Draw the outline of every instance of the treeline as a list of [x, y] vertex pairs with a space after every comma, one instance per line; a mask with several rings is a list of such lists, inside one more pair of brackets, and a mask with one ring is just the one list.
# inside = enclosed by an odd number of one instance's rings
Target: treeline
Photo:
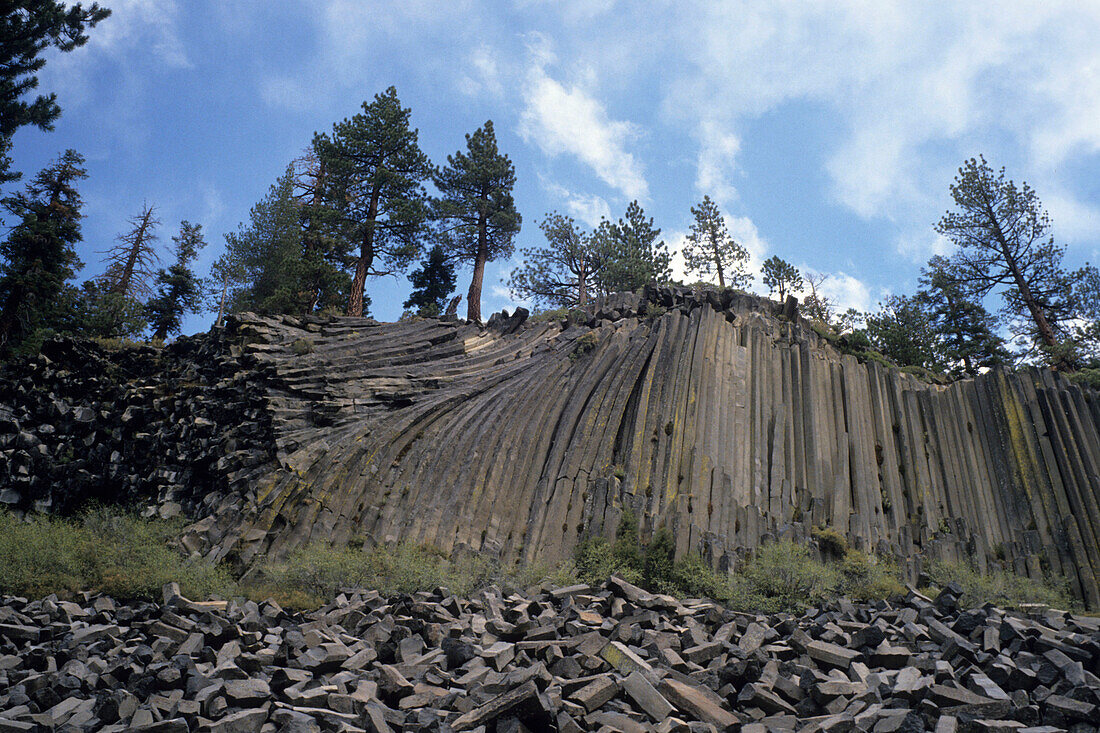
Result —
[[[368, 280], [385, 275], [406, 274], [413, 289], [402, 307], [422, 317], [456, 309], [456, 267], [472, 269], [466, 317], [480, 322], [485, 264], [511, 255], [523, 220], [514, 203], [515, 168], [498, 146], [491, 120], [465, 137], [465, 146], [435, 166], [421, 149], [409, 113], [391, 87], [363, 104], [359, 113], [314, 136], [305, 153], [291, 163], [237, 231], [225, 235], [225, 250], [204, 277], [194, 272], [194, 262], [206, 244], [200, 224], [182, 221], [167, 248], [159, 246], [161, 224], [153, 206], [146, 205], [102, 254], [104, 274], [78, 282], [81, 202], [77, 186], [86, 176], [81, 155], [70, 149], [1, 203], [10, 228], [0, 247], [0, 354], [33, 353], [50, 334], [161, 340], [179, 332], [188, 313], [250, 311], [265, 313], [369, 314]], [[728, 231], [717, 205], [707, 196], [691, 210], [693, 221], [681, 253], [688, 273], [724, 286], [749, 290], [758, 275], [771, 296], [799, 295], [803, 313], [856, 349], [872, 348], [900, 366], [960, 375], [1020, 360], [1039, 361], [1064, 370], [1100, 369], [1100, 274], [1094, 266], [1068, 270], [1036, 192], [978, 159], [967, 160], [950, 187], [954, 205], [934, 227], [956, 247], [951, 257], [933, 257], [922, 271], [918, 292], [890, 297], [873, 312], [841, 311], [825, 294], [827, 275], [799, 269], [775, 255], [764, 262], [759, 273], [749, 271], [749, 253]], [[582, 307], [593, 297], [672, 280], [670, 247], [636, 200], [618, 217], [586, 230], [569, 217], [552, 211], [539, 223], [544, 243], [522, 249], [522, 262], [506, 280], [512, 295], [546, 309]], [[86, 31], [110, 15], [103, 7], [34, 0], [0, 15], [0, 183], [18, 180], [7, 156], [15, 130], [27, 125], [49, 130], [61, 111], [51, 94], [28, 100], [49, 48], [65, 52], [86, 43]]]

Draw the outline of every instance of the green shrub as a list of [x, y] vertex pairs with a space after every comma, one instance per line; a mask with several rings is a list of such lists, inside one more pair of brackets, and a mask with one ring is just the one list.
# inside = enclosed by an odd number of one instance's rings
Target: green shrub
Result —
[[572, 351], [569, 356], [570, 360], [574, 361], [594, 350], [597, 346], [599, 342], [599, 338], [595, 332], [589, 331], [578, 338], [575, 343]]
[[784, 609], [796, 609], [820, 603], [833, 596], [839, 584], [838, 573], [834, 568], [813, 560], [807, 547], [788, 540], [784, 540], [759, 547], [754, 558], [743, 569], [742, 574], [747, 580], [753, 594], [773, 599], [778, 606]]
[[556, 309], [539, 311], [528, 318], [528, 323], [541, 323], [559, 321], [563, 320], [569, 316], [570, 312], [568, 308], [560, 308]]
[[696, 553], [690, 553], [674, 563], [672, 582], [672, 586], [675, 595], [691, 597], [706, 597], [722, 601], [728, 601], [732, 595], [729, 578], [721, 577], [707, 565], [705, 561]]
[[638, 531], [638, 523], [635, 513], [630, 508], [623, 511], [612, 550], [617, 571], [626, 573], [632, 578], [641, 579], [644, 568], [643, 550]]
[[297, 338], [291, 345], [291, 352], [298, 356], [303, 356], [312, 353], [314, 350], [314, 345], [311, 340], [304, 338]]
[[840, 566], [841, 574], [840, 591], [849, 598], [863, 601], [888, 598], [895, 595], [903, 595], [906, 590], [900, 579], [899, 572], [895, 564], [885, 559], [850, 548], [844, 555]]
[[185, 558], [168, 545], [182, 527], [182, 521], [145, 520], [131, 514], [120, 514], [98, 508], [75, 520], [37, 515], [25, 521], [0, 511], [0, 592], [35, 597], [56, 593], [66, 595], [86, 590], [104, 592], [122, 600], [159, 598], [164, 584], [171, 581], [179, 582], [182, 594], [195, 599], [232, 591], [232, 578], [224, 567]]
[[1100, 368], [1091, 368], [1087, 369], [1083, 369], [1067, 374], [1068, 379], [1078, 385], [1100, 391]]
[[666, 527], [660, 527], [646, 546], [644, 551], [643, 572], [643, 583], [645, 587], [661, 593], [676, 593], [679, 589], [675, 587], [674, 576], [674, 568], [675, 542], [671, 531]]
[[990, 603], [1003, 608], [1014, 608], [1024, 604], [1038, 603], [1061, 609], [1071, 609], [1078, 605], [1069, 593], [1068, 582], [1065, 578], [1047, 578], [1041, 581], [1002, 571], [984, 574], [968, 563], [956, 562], [933, 561], [927, 565], [926, 572], [935, 587], [941, 588], [954, 580], [964, 589], [959, 604], [967, 609]]
[[667, 313], [667, 309], [660, 305], [648, 301], [643, 303], [639, 311], [639, 315], [653, 321]]
[[816, 540], [820, 549], [825, 556], [834, 559], [839, 559], [843, 558], [848, 550], [848, 543], [846, 537], [831, 527], [814, 527], [811, 532], [812, 537]]

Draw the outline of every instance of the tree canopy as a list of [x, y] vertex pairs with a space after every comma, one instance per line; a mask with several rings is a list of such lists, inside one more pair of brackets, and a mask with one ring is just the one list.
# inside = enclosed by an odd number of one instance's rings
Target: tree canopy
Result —
[[334, 215], [336, 229], [351, 247], [359, 252], [349, 293], [347, 315], [363, 315], [363, 296], [367, 277], [405, 270], [421, 252], [420, 238], [427, 215], [427, 194], [422, 184], [431, 174], [431, 163], [418, 146], [418, 131], [410, 126], [410, 110], [401, 106], [393, 86], [363, 104], [363, 111], [334, 125], [331, 135], [316, 135], [314, 145], [319, 165], [325, 167], [321, 182], [327, 204]]
[[434, 216], [442, 222], [445, 245], [458, 259], [472, 264], [473, 272], [467, 298], [467, 319], [476, 322], [481, 321], [481, 296], [485, 265], [489, 261], [510, 256], [514, 250], [514, 236], [520, 231], [522, 218], [515, 206], [512, 191], [515, 184], [515, 169], [508, 157], [499, 151], [491, 119], [473, 133], [466, 135], [466, 150], [448, 156], [447, 165], [437, 170], [433, 179], [441, 195], [433, 201]]
[[94, 3], [86, 7], [80, 2], [70, 6], [55, 0], [19, 0], [0, 4], [0, 184], [19, 175], [10, 173], [10, 161], [7, 156], [12, 135], [20, 128], [29, 125], [50, 131], [61, 112], [55, 94], [37, 95], [32, 99], [26, 98], [38, 88], [37, 72], [44, 68], [50, 47], [64, 53], [86, 44], [88, 37], [85, 32], [109, 16], [111, 11]]
[[533, 300], [536, 304], [548, 308], [582, 307], [587, 303], [595, 281], [608, 261], [607, 253], [600, 248], [592, 235], [582, 230], [571, 217], [554, 212], [547, 215], [539, 225], [546, 239], [546, 246], [525, 248], [522, 252], [524, 264], [512, 270], [508, 283], [514, 297]]
[[705, 195], [703, 201], [691, 210], [694, 219], [683, 249], [683, 254], [687, 270], [703, 276], [715, 274], [721, 288], [729, 286], [744, 289], [751, 281], [751, 276], [746, 269], [749, 258], [748, 251], [729, 234], [724, 220], [716, 204]]

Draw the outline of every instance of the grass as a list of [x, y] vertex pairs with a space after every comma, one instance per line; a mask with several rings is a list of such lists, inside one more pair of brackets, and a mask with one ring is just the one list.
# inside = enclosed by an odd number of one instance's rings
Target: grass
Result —
[[225, 567], [184, 558], [168, 545], [183, 526], [182, 521], [149, 521], [131, 514], [122, 514], [104, 509], [94, 509], [75, 519], [64, 519], [39, 514], [26, 521], [0, 511], [0, 593], [33, 597], [39, 597], [53, 593], [69, 596], [84, 590], [101, 591], [123, 600], [159, 599], [164, 583], [178, 581], [184, 594], [202, 598], [230, 591], [235, 584]]
[[[178, 581], [182, 594], [193, 599], [245, 597], [258, 601], [272, 598], [286, 609], [301, 610], [320, 607], [346, 588], [374, 588], [386, 594], [405, 594], [443, 587], [461, 597], [493, 583], [508, 590], [524, 590], [547, 583], [561, 587], [583, 581], [598, 585], [614, 573], [650, 590], [681, 597], [709, 597], [738, 610], [762, 612], [797, 611], [843, 596], [867, 602], [905, 593], [896, 568], [890, 561], [849, 548], [826, 529], [816, 531], [817, 544], [830, 546], [824, 562], [814, 559], [809, 547], [786, 540], [763, 545], [735, 574], [717, 574], [695, 553], [675, 560], [675, 536], [666, 528], [659, 528], [648, 542], [641, 541], [636, 517], [625, 511], [614, 541], [599, 536], [580, 543], [574, 561], [558, 564], [522, 565], [506, 568], [487, 556], [468, 552], [451, 555], [434, 548], [408, 543], [367, 549], [315, 543], [295, 551], [284, 560], [265, 562], [245, 581], [237, 581], [225, 566], [185, 558], [172, 546], [184, 520], [149, 520], [115, 510], [95, 509], [71, 519], [38, 515], [26, 520], [0, 511], [0, 593], [39, 598], [53, 593], [70, 598], [82, 591], [103, 592], [121, 600], [158, 600], [164, 583]], [[983, 575], [966, 564], [932, 563], [926, 569], [934, 587], [957, 581], [964, 589], [962, 604], [971, 608], [989, 602], [1008, 609], [1032, 602], [1070, 610], [1076, 606], [1064, 581], [1039, 582], [1002, 572]]]
[[959, 602], [962, 607], [975, 607], [988, 603], [1004, 608], [1015, 608], [1025, 604], [1042, 604], [1059, 609], [1076, 609], [1079, 605], [1069, 592], [1068, 581], [1053, 577], [1040, 580], [1019, 576], [1004, 570], [983, 574], [970, 564], [962, 562], [933, 561], [924, 569], [933, 584], [932, 595], [937, 594], [939, 589], [951, 582], [957, 582], [964, 590]]

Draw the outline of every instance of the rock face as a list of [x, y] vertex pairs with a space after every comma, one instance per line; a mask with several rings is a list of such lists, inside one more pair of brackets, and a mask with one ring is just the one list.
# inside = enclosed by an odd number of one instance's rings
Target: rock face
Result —
[[494, 586], [462, 599], [443, 589], [395, 597], [351, 589], [327, 606], [307, 615], [287, 613], [274, 603], [190, 602], [169, 584], [162, 603], [119, 604], [107, 597], [85, 597], [81, 603], [0, 597], [0, 730], [205, 731], [622, 731], [862, 732], [997, 731], [1094, 733], [1100, 711], [1100, 620], [1051, 611], [1026, 616], [989, 607], [959, 612], [950, 585], [934, 603], [916, 593], [887, 602], [855, 605], [845, 601], [798, 616], [738, 614], [711, 602], [652, 595], [614, 576], [600, 587], [543, 588], [532, 594], [503, 593]]
[[[1100, 608], [1100, 398], [1047, 371], [996, 372], [943, 387], [837, 351], [791, 309], [747, 295], [653, 287], [641, 293], [615, 295], [561, 321], [525, 322], [526, 312], [495, 315], [485, 327], [436, 318], [384, 324], [367, 319], [239, 318], [221, 333], [189, 341], [167, 360], [196, 378], [176, 380], [178, 411], [148, 413], [143, 429], [151, 435], [165, 427], [166, 460], [181, 460], [175, 445], [201, 446], [196, 417], [210, 421], [202, 471], [187, 468], [145, 495], [179, 503], [198, 520], [185, 539], [190, 549], [248, 564], [267, 554], [278, 556], [311, 539], [421, 542], [500, 553], [507, 559], [554, 559], [567, 555], [583, 536], [614, 531], [626, 506], [642, 518], [643, 535], [662, 523], [674, 530], [679, 552], [698, 550], [717, 567], [730, 567], [767, 536], [807, 537], [812, 526], [832, 526], [858, 547], [897, 556], [913, 578], [921, 556], [999, 564], [1034, 577], [1048, 570], [1068, 576], [1078, 597]], [[27, 502], [18, 465], [56, 462], [55, 442], [15, 416], [8, 421], [3, 447], [17, 455], [6, 477], [9, 498]], [[114, 421], [125, 403], [156, 387], [147, 379], [98, 411]], [[139, 477], [124, 454], [109, 470]], [[11, 376], [0, 389], [0, 401], [11, 402]], [[24, 402], [48, 403], [44, 395], [21, 393]]]

